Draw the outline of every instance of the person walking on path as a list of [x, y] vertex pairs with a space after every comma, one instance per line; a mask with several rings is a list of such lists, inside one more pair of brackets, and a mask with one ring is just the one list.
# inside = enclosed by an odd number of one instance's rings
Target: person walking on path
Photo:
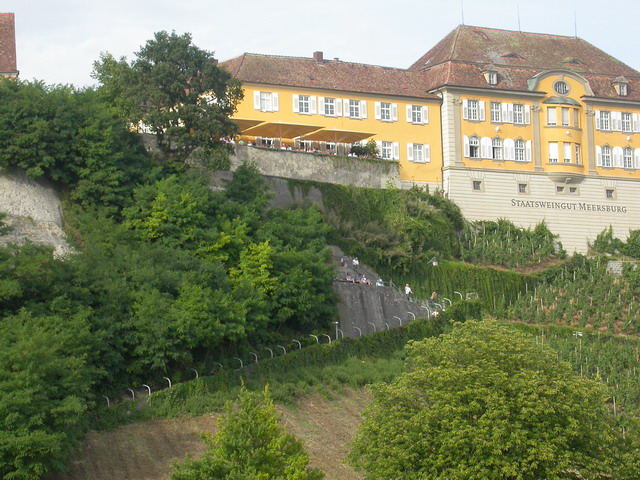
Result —
[[407, 283], [404, 288], [406, 297], [406, 299], [410, 301], [412, 296], [413, 292], [411, 288], [408, 283]]

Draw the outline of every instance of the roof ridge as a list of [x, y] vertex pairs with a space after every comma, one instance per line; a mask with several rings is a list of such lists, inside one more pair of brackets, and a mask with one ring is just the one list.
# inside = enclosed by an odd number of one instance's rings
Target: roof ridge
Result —
[[560, 37], [564, 38], [571, 39], [581, 40], [581, 38], [573, 35], [565, 35], [549, 33], [538, 32], [534, 32], [493, 27], [488, 27], [473, 25], [461, 25], [458, 27], [473, 28], [484, 30], [490, 30], [507, 32], [518, 33], [528, 35], [537, 35], [555, 37]]
[[449, 59], [450, 60], [454, 58], [455, 51], [460, 33], [461, 27], [464, 25], [460, 25], [459, 28], [456, 28], [454, 41], [452, 43]]
[[[383, 69], [399, 71], [404, 72], [409, 72], [412, 70], [398, 67], [394, 67], [376, 64], [341, 60], [331, 59], [324, 59], [322, 63], [339, 63], [346, 64], [359, 65], [371, 67], [375, 67]], [[250, 55], [264, 57], [272, 57], [290, 59], [295, 59], [306, 60], [316, 62], [312, 57], [297, 56], [285, 55], [263, 54], [258, 53], [246, 52], [245, 55]]]

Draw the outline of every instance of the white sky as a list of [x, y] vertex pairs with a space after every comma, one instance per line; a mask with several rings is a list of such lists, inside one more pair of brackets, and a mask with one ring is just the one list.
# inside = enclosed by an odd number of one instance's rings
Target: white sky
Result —
[[[243, 0], [1, 0], [0, 11], [16, 13], [17, 57], [22, 79], [41, 79], [48, 83], [70, 83], [80, 86], [93, 84], [90, 74], [93, 62], [103, 50], [129, 57], [157, 31], [191, 32], [195, 45], [214, 52], [220, 61], [247, 52], [311, 57], [313, 50], [323, 50], [326, 58], [338, 57], [343, 60], [406, 68], [461, 22], [460, 0], [275, 0], [271, 1]], [[517, 5], [519, 5], [522, 30], [567, 35], [574, 34], [574, 11], [577, 11], [578, 35], [634, 68], [640, 69], [640, 38], [637, 33], [640, 14], [640, 0], [617, 0], [610, 2], [597, 0], [464, 0], [465, 24], [517, 30]]]

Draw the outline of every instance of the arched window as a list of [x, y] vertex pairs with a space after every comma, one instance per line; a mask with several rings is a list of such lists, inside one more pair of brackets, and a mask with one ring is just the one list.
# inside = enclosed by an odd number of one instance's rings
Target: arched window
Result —
[[525, 161], [526, 158], [525, 153], [525, 144], [524, 140], [520, 139], [516, 139], [515, 142], [515, 160], [518, 161]]
[[478, 137], [476, 136], [471, 136], [469, 139], [469, 150], [470, 158], [480, 158], [480, 141]]
[[502, 160], [503, 158], [503, 143], [502, 139], [496, 137], [492, 139], [492, 158], [495, 160]]

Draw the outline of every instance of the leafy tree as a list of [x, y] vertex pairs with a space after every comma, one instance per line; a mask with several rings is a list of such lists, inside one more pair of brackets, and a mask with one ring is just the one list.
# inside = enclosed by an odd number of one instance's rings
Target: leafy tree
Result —
[[74, 444], [82, 430], [83, 415], [88, 407], [88, 398], [93, 379], [92, 370], [87, 364], [87, 353], [92, 342], [85, 319], [80, 316], [72, 318], [50, 317], [36, 317], [26, 312], [4, 318], [0, 323], [0, 477], [9, 480], [37, 480], [45, 473], [62, 467], [70, 449]]
[[15, 167], [22, 168], [30, 178], [46, 178], [71, 189], [71, 199], [82, 206], [96, 205], [108, 207], [112, 213], [126, 204], [132, 188], [143, 180], [153, 170], [138, 136], [130, 132], [126, 125], [100, 98], [93, 89], [78, 91], [66, 86], [47, 86], [40, 82], [9, 81], [0, 77], [0, 169]]
[[217, 62], [212, 53], [193, 45], [191, 35], [187, 33], [181, 35], [160, 31], [135, 54], [135, 59], [129, 64], [125, 57], [118, 59], [107, 53], [94, 63], [94, 77], [102, 83], [105, 96], [114, 103], [127, 120], [136, 125], [141, 123], [149, 127], [157, 137], [158, 146], [167, 157], [180, 164], [197, 149], [201, 149], [202, 157], [212, 159], [218, 168], [224, 159], [220, 155], [221, 139], [233, 135], [235, 131], [235, 124], [229, 119], [242, 97], [242, 90], [238, 81], [234, 80], [229, 73], [217, 66]]
[[266, 388], [262, 395], [250, 392], [243, 388], [240, 392], [237, 409], [230, 402], [220, 422], [220, 429], [215, 436], [205, 435], [204, 439], [209, 448], [200, 460], [194, 460], [187, 457], [185, 462], [177, 465], [171, 476], [172, 480], [319, 480], [325, 477], [320, 470], [308, 468], [308, 457], [301, 443], [285, 431], [278, 423], [278, 415]]
[[615, 477], [616, 466], [609, 464], [610, 449], [616, 446], [612, 417], [605, 403], [606, 393], [603, 385], [574, 374], [567, 363], [559, 361], [554, 351], [534, 342], [532, 338], [496, 323], [474, 321], [456, 325], [452, 333], [412, 344], [407, 347], [407, 371], [390, 384], [376, 387], [373, 401], [364, 414], [365, 419], [355, 440], [352, 455], [355, 465], [365, 472], [368, 480], [393, 478], [446, 480], [488, 479], [549, 480], [602, 478], [601, 474]]

